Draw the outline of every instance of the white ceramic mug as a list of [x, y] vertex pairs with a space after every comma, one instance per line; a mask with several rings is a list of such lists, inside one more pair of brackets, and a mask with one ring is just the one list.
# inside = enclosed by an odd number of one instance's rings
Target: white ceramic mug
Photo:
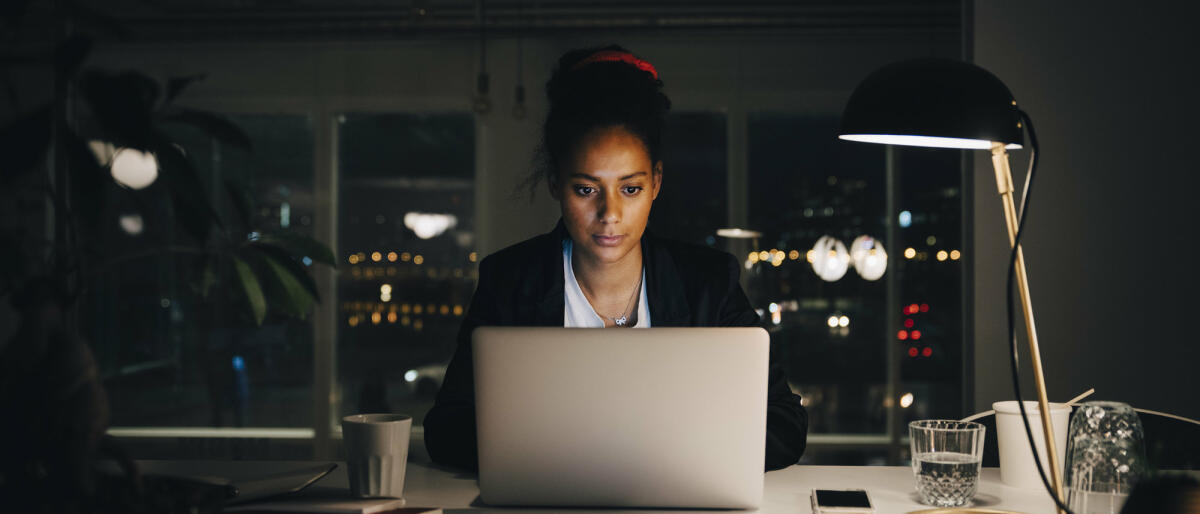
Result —
[[412, 420], [410, 416], [394, 414], [359, 414], [343, 417], [342, 424], [347, 467], [351, 494], [361, 497], [387, 497], [402, 498]]
[[[1036, 468], [1016, 401], [1002, 401], [993, 403], [993, 408], [996, 413], [996, 427], [1001, 476], [1001, 481], [1007, 485], [1024, 488], [1043, 488], [1040, 476]], [[1061, 403], [1049, 403], [1057, 459], [1060, 475], [1064, 468], [1068, 425], [1071, 408]], [[1025, 401], [1024, 404], [1042, 468], [1049, 480], [1050, 474], [1040, 413], [1037, 401]]]

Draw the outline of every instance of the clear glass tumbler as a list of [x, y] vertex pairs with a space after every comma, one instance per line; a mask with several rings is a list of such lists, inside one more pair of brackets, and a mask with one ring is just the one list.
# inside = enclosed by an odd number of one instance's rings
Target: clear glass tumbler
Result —
[[913, 471], [916, 477], [916, 490], [922, 503], [939, 507], [956, 507], [966, 505], [974, 496], [977, 489], [986, 427], [978, 423], [947, 420], [919, 420], [910, 422], [909, 427]]
[[1068, 488], [1068, 507], [1077, 514], [1115, 514], [1119, 512], [1137, 480], [1144, 478], [1146, 471], [1143, 430], [1139, 419], [1134, 409], [1125, 403], [1096, 401], [1083, 403], [1078, 406], [1069, 425], [1065, 482]]

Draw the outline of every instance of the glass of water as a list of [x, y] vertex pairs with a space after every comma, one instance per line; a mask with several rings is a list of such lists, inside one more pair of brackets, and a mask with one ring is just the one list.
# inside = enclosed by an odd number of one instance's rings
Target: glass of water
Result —
[[981, 464], [985, 433], [985, 427], [979, 423], [948, 420], [919, 420], [910, 422], [909, 429], [913, 468], [916, 478], [916, 490], [922, 503], [939, 507], [956, 507], [966, 505], [976, 493]]

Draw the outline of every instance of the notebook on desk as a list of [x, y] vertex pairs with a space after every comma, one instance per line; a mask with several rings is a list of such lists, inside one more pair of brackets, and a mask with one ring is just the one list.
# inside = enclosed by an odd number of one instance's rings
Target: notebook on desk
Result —
[[481, 501], [490, 505], [640, 507], [756, 508], [762, 500], [769, 342], [767, 332], [760, 328], [685, 328], [609, 329], [482, 327], [473, 333]]

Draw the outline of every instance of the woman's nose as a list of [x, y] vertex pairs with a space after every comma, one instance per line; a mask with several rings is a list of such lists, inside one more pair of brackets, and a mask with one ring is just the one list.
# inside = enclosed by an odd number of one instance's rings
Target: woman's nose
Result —
[[614, 224], [620, 222], [620, 199], [614, 195], [610, 194], [602, 196], [598, 208], [598, 217], [601, 222], [607, 224]]

